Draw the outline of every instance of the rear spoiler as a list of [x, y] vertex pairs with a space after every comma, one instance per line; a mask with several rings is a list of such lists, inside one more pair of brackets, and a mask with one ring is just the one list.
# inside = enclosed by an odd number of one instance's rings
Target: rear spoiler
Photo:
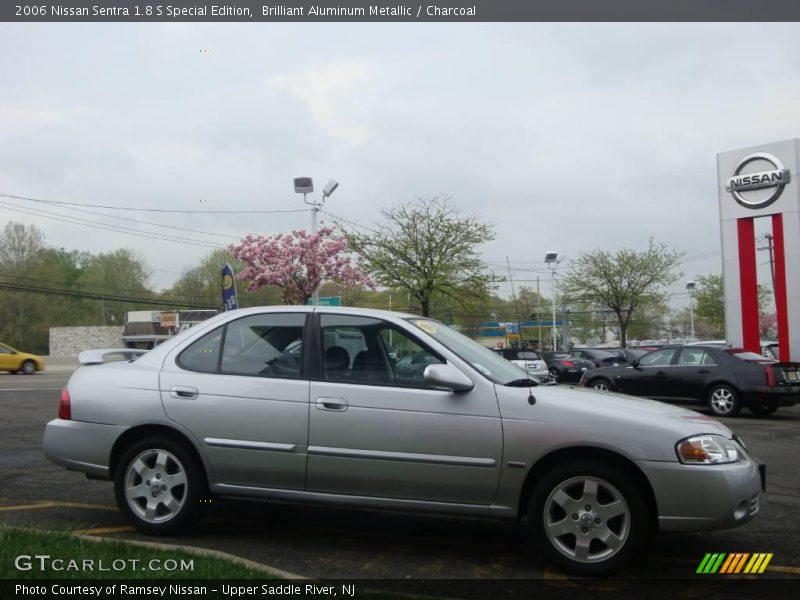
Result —
[[106, 362], [104, 357], [111, 355], [120, 355], [126, 360], [132, 360], [137, 357], [148, 352], [150, 350], [126, 348], [121, 349], [98, 349], [82, 351], [77, 358], [80, 365], [100, 364]]

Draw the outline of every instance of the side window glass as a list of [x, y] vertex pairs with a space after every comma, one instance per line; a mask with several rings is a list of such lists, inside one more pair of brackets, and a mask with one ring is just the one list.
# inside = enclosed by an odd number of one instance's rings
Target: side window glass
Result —
[[305, 318], [305, 314], [293, 313], [291, 314], [269, 314], [255, 315], [236, 320], [227, 325], [221, 363], [221, 372], [225, 374], [279, 378], [301, 378], [302, 356], [302, 341]]
[[[433, 364], [442, 364], [446, 362], [428, 349], [422, 346], [404, 333], [389, 327], [385, 327], [380, 332], [382, 342], [387, 347], [391, 346], [395, 351], [398, 357], [392, 366], [392, 377], [395, 385], [418, 387], [429, 387], [424, 378], [424, 371], [427, 366]], [[513, 357], [518, 359], [518, 355]]]
[[423, 378], [424, 369], [429, 364], [445, 362], [436, 355], [420, 345], [407, 335], [384, 321], [370, 318], [322, 314], [321, 319], [323, 350], [323, 377], [331, 381], [380, 385], [427, 387]]
[[685, 366], [692, 366], [704, 364], [705, 355], [705, 351], [702, 349], [682, 348], [678, 361], [678, 365]]
[[661, 350], [655, 351], [642, 357], [639, 364], [642, 366], [664, 366], [669, 365], [675, 352], [675, 349], [665, 349]]
[[218, 373], [218, 368], [223, 327], [221, 327], [205, 335], [193, 343], [180, 354], [177, 360], [177, 364], [182, 368], [187, 370], [205, 373]]

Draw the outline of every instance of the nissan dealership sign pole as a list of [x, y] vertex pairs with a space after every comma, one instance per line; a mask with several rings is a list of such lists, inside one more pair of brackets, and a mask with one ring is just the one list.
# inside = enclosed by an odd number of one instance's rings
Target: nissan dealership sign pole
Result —
[[755, 233], [755, 218], [770, 218], [774, 245], [775, 284], [774, 288], [780, 359], [784, 361], [800, 359], [800, 246], [800, 190], [796, 181], [800, 156], [800, 140], [796, 139], [722, 153], [717, 156], [724, 288], [726, 338], [729, 343], [760, 353], [759, 307]]

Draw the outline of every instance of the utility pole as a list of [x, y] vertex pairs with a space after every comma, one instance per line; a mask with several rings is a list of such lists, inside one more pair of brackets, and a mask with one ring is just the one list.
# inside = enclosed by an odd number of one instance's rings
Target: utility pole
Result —
[[768, 246], [756, 248], [760, 251], [767, 250], [769, 253], [769, 258], [771, 278], [773, 297], [775, 296], [775, 280], [774, 257], [773, 235], [769, 233], [765, 234], [765, 239]]
[[541, 353], [543, 351], [542, 344], [542, 332], [541, 321], [540, 302], [541, 298], [540, 293], [540, 284], [539, 277], [537, 274], [536, 281], [537, 286], [536, 290], [537, 292], [537, 296], [536, 303], [537, 301], [536, 310], [538, 331], [537, 344], [537, 351]]

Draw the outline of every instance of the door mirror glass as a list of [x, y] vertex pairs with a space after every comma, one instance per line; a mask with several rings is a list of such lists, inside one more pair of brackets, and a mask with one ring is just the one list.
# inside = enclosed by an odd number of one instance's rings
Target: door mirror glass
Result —
[[424, 371], [424, 380], [433, 386], [446, 388], [456, 392], [463, 392], [471, 390], [475, 385], [470, 379], [454, 366], [449, 364], [433, 364], [427, 366]]

